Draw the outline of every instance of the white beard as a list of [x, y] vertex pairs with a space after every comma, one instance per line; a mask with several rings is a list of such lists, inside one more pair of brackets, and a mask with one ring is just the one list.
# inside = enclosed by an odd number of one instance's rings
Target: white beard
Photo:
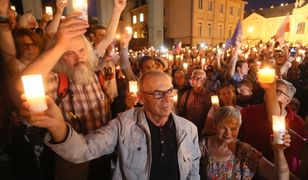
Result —
[[89, 64], [85, 63], [78, 63], [80, 64], [76, 64], [73, 69], [68, 70], [68, 76], [78, 85], [87, 85], [93, 81], [93, 72], [89, 66]]

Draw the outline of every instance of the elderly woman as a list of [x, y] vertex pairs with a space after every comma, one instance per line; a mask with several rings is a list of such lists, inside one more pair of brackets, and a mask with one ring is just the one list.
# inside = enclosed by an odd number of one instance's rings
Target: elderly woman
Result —
[[241, 115], [234, 107], [226, 106], [227, 107], [222, 107], [218, 110], [214, 119], [216, 127], [216, 136], [202, 137], [200, 140], [201, 151], [202, 155], [200, 163], [200, 171], [201, 179], [250, 179], [255, 175], [268, 179], [289, 179], [289, 171], [283, 150], [290, 145], [290, 136], [287, 134], [284, 135], [284, 145], [273, 145], [275, 156], [275, 166], [262, 156], [262, 154], [248, 144], [238, 141], [237, 137], [241, 123]]

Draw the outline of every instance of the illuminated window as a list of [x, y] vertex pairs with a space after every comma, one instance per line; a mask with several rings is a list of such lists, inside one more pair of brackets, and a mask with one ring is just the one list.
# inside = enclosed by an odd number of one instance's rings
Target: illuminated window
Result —
[[213, 9], [213, 1], [209, 1], [208, 4], [208, 11], [211, 11], [212, 13]]
[[220, 13], [224, 13], [224, 4], [220, 4]]
[[219, 25], [219, 37], [222, 38], [223, 36], [223, 26], [221, 25]]
[[198, 9], [203, 9], [203, 0], [198, 0]]
[[133, 38], [138, 38], [138, 34], [137, 31], [134, 31], [133, 36]]
[[133, 24], [136, 24], [137, 22], [137, 16], [135, 14], [133, 17]]
[[301, 22], [297, 25], [297, 29], [296, 34], [304, 34], [305, 32], [305, 22]]
[[139, 22], [144, 22], [144, 15], [145, 14], [141, 13], [139, 15]]
[[233, 11], [234, 9], [232, 5], [230, 8], [230, 15], [232, 15], [233, 17], [234, 12]]
[[208, 25], [208, 37], [212, 37], [212, 24], [210, 22]]
[[198, 24], [198, 36], [201, 37], [203, 36], [203, 24], [204, 23], [200, 22]]

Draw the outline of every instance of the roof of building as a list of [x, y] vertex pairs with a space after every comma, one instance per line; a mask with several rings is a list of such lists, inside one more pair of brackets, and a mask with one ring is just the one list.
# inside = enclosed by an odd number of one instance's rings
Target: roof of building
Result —
[[245, 18], [249, 16], [253, 13], [256, 13], [266, 18], [270, 18], [274, 17], [285, 16], [289, 13], [291, 16], [292, 12], [292, 11], [295, 7], [295, 3], [291, 3], [283, 6], [277, 6], [272, 8], [268, 8], [262, 9], [257, 10], [245, 13]]

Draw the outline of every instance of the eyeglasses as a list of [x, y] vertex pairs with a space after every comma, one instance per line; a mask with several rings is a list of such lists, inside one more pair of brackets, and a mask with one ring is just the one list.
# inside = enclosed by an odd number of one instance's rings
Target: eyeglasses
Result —
[[276, 92], [277, 95], [281, 95], [282, 94], [289, 98], [290, 98], [289, 95], [282, 91], [283, 90], [277, 89]]
[[151, 92], [139, 91], [146, 94], [152, 95], [154, 99], [161, 99], [165, 97], [167, 95], [168, 97], [172, 97], [176, 95], [177, 93], [177, 89], [174, 89], [173, 87], [168, 90], [166, 91], [157, 91]]
[[201, 81], [205, 78], [203, 77], [192, 77], [193, 80], [197, 81]]

